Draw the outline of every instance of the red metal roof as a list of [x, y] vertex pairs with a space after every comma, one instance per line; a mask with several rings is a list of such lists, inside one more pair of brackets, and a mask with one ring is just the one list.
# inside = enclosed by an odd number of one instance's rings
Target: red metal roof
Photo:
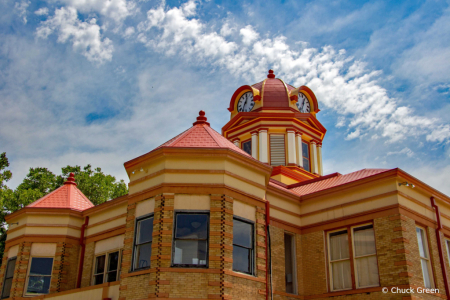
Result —
[[77, 188], [77, 184], [75, 183], [74, 174], [70, 173], [69, 177], [62, 187], [59, 188], [45, 196], [28, 205], [27, 207], [50, 208], [67, 208], [79, 211], [83, 211], [94, 206], [94, 204]]
[[313, 182], [309, 184], [302, 185], [297, 187], [290, 188], [289, 191], [293, 192], [297, 195], [302, 196], [310, 194], [328, 189], [345, 184], [356, 181], [384, 172], [391, 170], [389, 169], [364, 169], [358, 171], [343, 175], [339, 174], [336, 176], [322, 180]]
[[202, 111], [200, 111], [200, 115], [197, 119], [197, 122], [194, 123], [192, 127], [175, 137], [153, 150], [153, 151], [160, 148], [165, 147], [194, 148], [224, 148], [232, 150], [238, 153], [248, 157], [253, 157], [235, 145], [219, 133], [212, 129], [206, 121], [205, 113]]
[[[289, 107], [289, 97], [287, 92], [286, 87], [281, 79], [274, 78], [276, 77], [272, 70], [269, 70], [268, 78], [265, 80], [255, 84], [251, 86], [256, 89], [260, 90], [260, 94], [263, 98], [263, 107]], [[289, 91], [295, 88], [293, 86], [287, 85]]]

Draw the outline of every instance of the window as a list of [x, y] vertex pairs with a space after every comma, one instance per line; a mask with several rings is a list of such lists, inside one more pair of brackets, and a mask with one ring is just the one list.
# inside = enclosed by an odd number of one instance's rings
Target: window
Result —
[[250, 155], [252, 155], [252, 147], [251, 140], [247, 141], [242, 143], [242, 149], [247, 153]]
[[349, 247], [348, 234], [347, 230], [331, 233], [329, 235], [329, 255], [330, 261], [331, 283], [331, 290], [339, 290], [348, 289], [352, 288], [351, 271], [351, 265], [349, 251]]
[[253, 224], [239, 219], [234, 218], [233, 221], [233, 270], [236, 271], [249, 274], [253, 274], [253, 258], [254, 254], [253, 229]]
[[431, 264], [430, 262], [428, 246], [427, 237], [424, 229], [419, 227], [416, 227], [416, 231], [419, 247], [419, 251], [421, 263], [424, 282], [425, 287], [428, 288], [433, 288], [434, 284], [432, 276]]
[[270, 137], [270, 158], [271, 164], [272, 166], [276, 166], [285, 165], [285, 136], [280, 134], [271, 134]]
[[370, 287], [379, 285], [379, 281], [377, 261], [375, 239], [373, 226], [371, 225], [353, 228], [353, 241], [356, 276], [356, 287]]
[[285, 256], [285, 282], [286, 292], [292, 294], [296, 293], [296, 276], [295, 243], [295, 236], [286, 233], [284, 234]]
[[96, 257], [95, 262], [95, 266], [93, 280], [93, 285], [101, 284], [105, 282], [113, 282], [118, 280], [119, 270], [120, 262], [119, 264], [120, 251], [114, 251], [116, 252], [107, 253]]
[[26, 293], [27, 295], [48, 294], [50, 286], [52, 270], [53, 266], [53, 258], [41, 257], [32, 257], [29, 272]]
[[[372, 224], [354, 227], [349, 227], [345, 229], [332, 232], [328, 234], [328, 245], [329, 249], [328, 253], [331, 288], [332, 291], [342, 290], [356, 288], [361, 288], [379, 286], [379, 279], [374, 232]], [[349, 231], [351, 233], [352, 245], [349, 241]]]
[[150, 268], [150, 262], [152, 247], [153, 220], [153, 216], [149, 217], [145, 217], [137, 220], [136, 225], [136, 231], [134, 251], [134, 263], [133, 268], [134, 270], [146, 268]]
[[208, 252], [208, 231], [209, 215], [205, 213], [185, 213], [177, 212], [175, 220], [175, 229], [173, 251], [173, 266], [200, 267], [207, 266]]
[[303, 167], [306, 171], [310, 171], [310, 167], [309, 144], [305, 142], [302, 142], [302, 147], [303, 163]]
[[2, 299], [11, 297], [10, 296], [10, 292], [12, 284], [12, 281], [14, 273], [16, 260], [17, 259], [15, 256], [14, 258], [10, 258], [7, 263], [3, 287], [2, 295]]
[[449, 239], [445, 239], [445, 245], [446, 243], [447, 252], [449, 261], [450, 263], [450, 241]]

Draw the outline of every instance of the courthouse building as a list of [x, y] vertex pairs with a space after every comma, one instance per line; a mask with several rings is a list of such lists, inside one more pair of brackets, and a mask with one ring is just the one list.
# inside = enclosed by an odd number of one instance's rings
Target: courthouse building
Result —
[[257, 84], [240, 86], [231, 97], [229, 109], [230, 120], [219, 133], [212, 129], [202, 110], [191, 127], [148, 153], [123, 163], [130, 180], [128, 194], [96, 206], [77, 188], [76, 179], [72, 173], [63, 186], [6, 218], [9, 225], [3, 261], [0, 271], [1, 299], [8, 299], [103, 300], [168, 299], [276, 299], [280, 300], [336, 298], [343, 299], [447, 299], [449, 274], [450, 198], [400, 169], [363, 169], [347, 174], [323, 174], [322, 145], [326, 131], [318, 120], [319, 102], [307, 86], [294, 87], [275, 77], [270, 70], [267, 78]]

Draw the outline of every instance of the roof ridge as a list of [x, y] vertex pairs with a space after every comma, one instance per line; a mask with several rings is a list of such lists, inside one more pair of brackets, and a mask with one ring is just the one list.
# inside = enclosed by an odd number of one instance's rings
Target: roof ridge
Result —
[[207, 127], [209, 127], [209, 129], [214, 130], [209, 126], [203, 126], [206, 131], [216, 143], [218, 147], [224, 146], [226, 145], [221, 145], [220, 141], [214, 137], [208, 129]]

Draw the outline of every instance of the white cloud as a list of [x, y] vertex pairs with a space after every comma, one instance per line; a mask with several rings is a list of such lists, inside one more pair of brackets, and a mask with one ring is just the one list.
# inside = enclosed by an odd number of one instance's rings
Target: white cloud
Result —
[[230, 26], [229, 22], [225, 22], [222, 26], [220, 32], [221, 35], [225, 37], [231, 35], [237, 29], [235, 28]]
[[[196, 63], [208, 63], [226, 69], [231, 73], [253, 82], [262, 79], [269, 68], [273, 68], [277, 76], [296, 86], [307, 85], [315, 92], [320, 104], [337, 113], [338, 117], [337, 127], [342, 126], [344, 120], [349, 119], [347, 139], [366, 137], [368, 131], [372, 131], [371, 136], [380, 136], [391, 142], [403, 140], [408, 136], [428, 135], [430, 141], [439, 141], [450, 138], [446, 135], [446, 125], [436, 118], [419, 117], [409, 106], [399, 106], [397, 99], [390, 97], [386, 89], [378, 84], [382, 72], [368, 70], [366, 64], [347, 56], [344, 50], [336, 51], [331, 45], [320, 49], [310, 48], [304, 43], [291, 43], [282, 35], [258, 40], [259, 34], [249, 25], [238, 30], [243, 37], [243, 44], [225, 40], [225, 36], [207, 28], [207, 24], [196, 18], [195, 1], [189, 1], [180, 7], [166, 8], [164, 2], [157, 8], [147, 11], [147, 20], [138, 25], [139, 35], [138, 39], [150, 48], [168, 55], [181, 55]], [[154, 28], [160, 29], [158, 34], [150, 30]]]
[[450, 140], [450, 127], [447, 123], [446, 125], [440, 125], [436, 128], [429, 134], [426, 136], [426, 140], [428, 141], [435, 142], [442, 142]]
[[16, 2], [14, 8], [17, 14], [21, 17], [24, 24], [27, 24], [27, 17], [26, 15], [28, 6], [32, 3], [29, 1], [23, 1], [19, 2]]
[[127, 38], [128, 37], [134, 34], [135, 32], [135, 28], [131, 26], [132, 27], [128, 27], [125, 31], [124, 34]]
[[413, 157], [414, 156], [414, 152], [410, 149], [407, 147], [403, 148], [402, 150], [398, 151], [389, 152], [386, 154], [387, 156], [394, 155], [405, 154], [409, 157]]
[[253, 42], [259, 38], [259, 34], [255, 31], [251, 25], [247, 25], [247, 26], [241, 29], [240, 30], [240, 35], [242, 36], [242, 40], [245, 45], [249, 45]]
[[[232, 53], [237, 49], [237, 45], [233, 42], [227, 42], [222, 36], [215, 32], [206, 33], [205, 25], [196, 19], [187, 19], [195, 13], [196, 4], [195, 1], [189, 1], [179, 8], [175, 7], [167, 11], [164, 8], [164, 1], [158, 8], [147, 11], [147, 20], [137, 25], [140, 32], [138, 39], [148, 46], [160, 51], [164, 51], [167, 55], [172, 55], [180, 51], [184, 55], [194, 55], [201, 60], [214, 57], [218, 59]], [[156, 39], [146, 36], [146, 33], [155, 27], [163, 31]]]
[[60, 0], [60, 2], [74, 8], [83, 13], [97, 12], [98, 13], [119, 22], [123, 21], [126, 17], [130, 16], [135, 8], [135, 4], [133, 1], [121, 0]]
[[64, 43], [71, 40], [73, 49], [85, 56], [88, 60], [99, 63], [112, 60], [113, 44], [107, 37], [102, 39], [100, 31], [100, 26], [96, 24], [96, 19], [92, 18], [87, 22], [81, 22], [78, 18], [76, 9], [71, 7], [65, 8], [55, 9], [55, 15], [52, 17], [41, 23], [36, 32], [38, 37], [46, 39], [51, 33], [55, 32], [58, 36], [57, 42]]
[[48, 15], [49, 10], [48, 9], [47, 7], [42, 7], [44, 8], [41, 8], [34, 12], [37, 15]]

